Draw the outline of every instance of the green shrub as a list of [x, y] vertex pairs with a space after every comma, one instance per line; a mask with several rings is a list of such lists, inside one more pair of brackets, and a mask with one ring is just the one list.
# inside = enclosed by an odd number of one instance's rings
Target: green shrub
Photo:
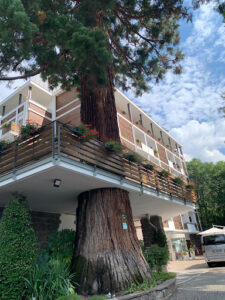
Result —
[[124, 158], [125, 158], [130, 161], [132, 162], [141, 163], [141, 159], [137, 153], [131, 152], [126, 153], [124, 154]]
[[77, 136], [78, 134], [78, 140], [85, 142], [86, 141], [90, 140], [92, 138], [97, 138], [98, 134], [99, 133], [95, 130], [97, 129], [91, 129], [91, 125], [87, 124], [80, 124], [80, 125], [74, 128], [73, 127], [73, 131]]
[[0, 154], [3, 152], [5, 152], [9, 146], [9, 145], [10, 144], [5, 141], [0, 141]]
[[168, 272], [153, 272], [152, 274], [152, 278], [155, 285], [159, 284], [167, 280], [172, 279], [176, 277], [176, 274], [171, 272], [167, 273]]
[[177, 178], [173, 179], [175, 183], [181, 186], [185, 185], [184, 184], [183, 180], [179, 177], [175, 177]]
[[155, 246], [147, 247], [145, 248], [143, 253], [149, 265], [152, 270], [156, 270], [157, 272], [161, 272], [163, 266], [167, 265], [167, 264], [169, 260], [169, 254], [168, 247], [161, 247], [154, 245]]
[[66, 264], [57, 260], [52, 260], [48, 261], [44, 259], [37, 264], [36, 264], [25, 279], [27, 287], [26, 293], [25, 294], [29, 295], [27, 299], [34, 297], [39, 300], [54, 300], [58, 297], [74, 293], [74, 287], [72, 283], [74, 275], [70, 274], [68, 264]]
[[0, 226], [0, 300], [16, 300], [20, 299], [25, 287], [25, 281], [21, 279], [32, 269], [37, 258], [37, 243], [32, 225], [28, 206], [25, 198], [17, 195], [18, 196], [13, 196], [4, 209]]
[[160, 173], [160, 175], [166, 178], [167, 178], [171, 175], [170, 172], [166, 171], [168, 170], [163, 169]]
[[186, 185], [187, 189], [191, 190], [195, 190], [196, 188], [194, 184], [188, 184]]
[[62, 296], [56, 299], [57, 300], [82, 300], [81, 296], [80, 296], [76, 294], [71, 294], [73, 295], [66, 296]]
[[48, 238], [48, 242], [46, 246], [41, 252], [42, 256], [43, 255], [47, 254], [50, 259], [55, 259], [70, 264], [72, 257], [74, 248], [75, 232], [75, 231], [67, 229], [64, 229], [64, 230], [50, 234]]
[[152, 171], [154, 170], [154, 166], [150, 164], [143, 164], [144, 167], [149, 170]]
[[18, 138], [23, 140], [26, 139], [26, 138], [31, 136], [34, 135], [38, 128], [34, 124], [30, 123], [29, 122], [28, 120], [27, 123], [28, 124], [21, 126], [20, 133], [20, 137]]
[[105, 149], [118, 155], [119, 154], [122, 152], [123, 148], [120, 142], [116, 141], [112, 141], [111, 139], [111, 141], [107, 141], [104, 145]]

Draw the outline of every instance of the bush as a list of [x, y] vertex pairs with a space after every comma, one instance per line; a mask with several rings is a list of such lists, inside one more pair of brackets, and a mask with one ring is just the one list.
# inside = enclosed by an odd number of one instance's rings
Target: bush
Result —
[[16, 300], [21, 299], [21, 295], [23, 294], [25, 286], [25, 281], [21, 279], [32, 269], [37, 258], [37, 243], [31, 221], [29, 209], [25, 198], [17, 195], [10, 200], [4, 209], [0, 226], [0, 300]]
[[10, 144], [5, 141], [0, 141], [0, 154], [6, 150], [9, 146], [9, 145]]
[[139, 155], [133, 152], [129, 152], [124, 154], [124, 158], [125, 158], [130, 161], [132, 162], [141, 163], [141, 158], [138, 156]]
[[188, 184], [186, 185], [187, 189], [191, 190], [195, 190], [196, 188], [194, 184]]
[[144, 167], [149, 170], [152, 171], [154, 170], [154, 166], [150, 164], [143, 164], [143, 168]]
[[119, 154], [122, 152], [123, 148], [120, 142], [116, 141], [107, 141], [104, 145], [105, 149], [118, 155]]
[[90, 140], [92, 138], [97, 138], [98, 134], [99, 133], [95, 130], [97, 129], [90, 129], [91, 125], [87, 124], [80, 124], [80, 125], [74, 128], [73, 127], [73, 131], [77, 136], [78, 134], [78, 140], [85, 142], [86, 141]]
[[70, 274], [68, 264], [63, 263], [58, 260], [52, 260], [48, 261], [43, 259], [37, 264], [36, 264], [25, 279], [27, 285], [27, 289], [25, 294], [28, 295], [27, 299], [34, 297], [39, 300], [54, 300], [61, 296], [67, 295], [68, 293], [73, 294], [74, 287], [72, 283], [74, 275]]
[[143, 253], [144, 253], [145, 258], [149, 265], [152, 270], [156, 270], [157, 272], [161, 272], [163, 266], [166, 266], [169, 260], [169, 254], [168, 247], [161, 247], [154, 245], [155, 246], [147, 247], [145, 248]]
[[20, 131], [20, 135], [19, 139], [23, 139], [22, 140], [26, 139], [26, 138], [31, 136], [34, 135], [38, 128], [34, 124], [30, 123], [27, 120], [27, 124], [22, 126], [21, 127]]
[[76, 294], [71, 294], [73, 295], [66, 296], [62, 296], [56, 299], [57, 300], [82, 300], [81, 296], [80, 296]]
[[185, 185], [184, 184], [183, 180], [179, 177], [175, 177], [177, 178], [173, 179], [175, 183], [181, 186]]
[[48, 242], [46, 246], [41, 252], [42, 255], [48, 254], [46, 255], [51, 259], [57, 259], [63, 262], [70, 264], [72, 257], [74, 248], [75, 232], [75, 231], [67, 229], [64, 229], [64, 230], [50, 234], [48, 238]]
[[167, 178], [171, 175], [170, 172], [166, 171], [168, 170], [163, 169], [160, 173], [160, 175], [166, 178]]

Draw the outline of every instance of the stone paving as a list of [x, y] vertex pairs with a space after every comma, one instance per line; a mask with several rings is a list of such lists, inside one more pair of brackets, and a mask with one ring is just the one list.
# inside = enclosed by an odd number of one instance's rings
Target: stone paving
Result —
[[225, 269], [224, 265], [219, 265], [213, 268], [209, 268], [202, 257], [198, 257], [196, 260], [188, 261], [179, 261], [171, 262], [168, 267], [168, 271], [177, 273], [177, 280], [178, 290], [169, 300], [225, 300]]

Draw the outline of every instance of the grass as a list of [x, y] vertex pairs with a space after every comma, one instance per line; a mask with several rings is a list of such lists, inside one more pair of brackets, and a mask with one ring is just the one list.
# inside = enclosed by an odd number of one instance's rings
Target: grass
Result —
[[161, 283], [167, 280], [172, 279], [176, 277], [176, 274], [174, 273], [161, 272], [157, 273], [158, 272], [153, 272], [152, 275], [152, 280], [150, 283], [148, 279], [146, 279], [142, 282], [144, 283], [137, 284], [133, 284], [127, 288], [124, 292], [124, 294], [128, 294], [142, 292], [152, 288]]

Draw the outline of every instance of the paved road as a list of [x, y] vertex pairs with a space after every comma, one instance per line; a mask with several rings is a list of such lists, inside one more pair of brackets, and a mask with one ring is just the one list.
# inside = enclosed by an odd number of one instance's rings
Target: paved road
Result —
[[[225, 266], [218, 266], [214, 268], [210, 268], [205, 264], [204, 260], [198, 260], [194, 262], [178, 262], [181, 264], [179, 266], [175, 264], [174, 268], [170, 264], [169, 271], [173, 271], [177, 273], [177, 279], [178, 289], [176, 293], [169, 300], [225, 300]], [[181, 268], [183, 263], [183, 269]]]

